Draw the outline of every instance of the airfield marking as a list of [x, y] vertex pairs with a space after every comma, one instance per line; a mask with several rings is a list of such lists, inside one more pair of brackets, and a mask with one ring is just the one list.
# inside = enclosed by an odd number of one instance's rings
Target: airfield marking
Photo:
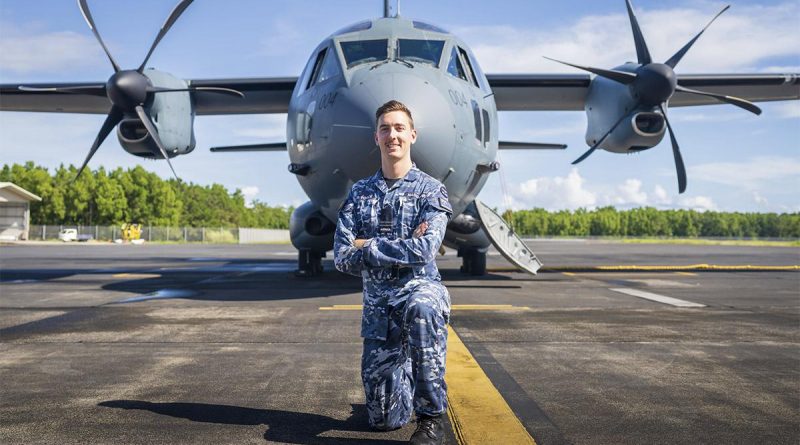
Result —
[[[451, 311], [527, 311], [531, 308], [524, 306], [515, 306], [508, 304], [457, 304], [451, 306]], [[336, 305], [319, 307], [319, 310], [328, 311], [349, 311], [362, 310], [363, 306], [359, 304], [354, 304], [348, 305], [344, 304], [342, 305]]]
[[[692, 271], [723, 271], [734, 272], [757, 271], [767, 272], [788, 271], [800, 271], [800, 265], [728, 265], [706, 264], [692, 264], [688, 265], [622, 265], [588, 266], [579, 265], [569, 266], [544, 266], [539, 269], [539, 272], [559, 272], [563, 273], [586, 272], [637, 272], [644, 271], [661, 272], [670, 271], [681, 272]], [[500, 273], [505, 272], [521, 272], [521, 270], [515, 267], [487, 267], [487, 271]]]
[[140, 279], [159, 278], [163, 275], [159, 274], [151, 274], [129, 273], [120, 273], [112, 275], [113, 278], [128, 279]]
[[448, 335], [446, 365], [447, 372], [445, 377], [448, 388], [448, 414], [459, 444], [535, 444], [534, 440], [486, 375], [454, 330], [448, 325]]
[[679, 272], [673, 272], [677, 275], [688, 276], [696, 276], [699, 274], [692, 272], [687, 272], [677, 271]]
[[625, 288], [612, 288], [609, 290], [645, 299], [679, 307], [706, 307], [706, 305], [691, 302], [670, 297], [635, 289]]

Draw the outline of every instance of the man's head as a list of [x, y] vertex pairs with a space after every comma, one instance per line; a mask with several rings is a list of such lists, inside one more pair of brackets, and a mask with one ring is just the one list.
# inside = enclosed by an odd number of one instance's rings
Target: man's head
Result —
[[380, 148], [382, 157], [390, 161], [398, 161], [410, 156], [410, 150], [411, 146], [416, 140], [417, 136], [410, 110], [405, 105], [398, 101], [392, 100], [381, 106], [376, 112], [376, 118], [377, 120], [375, 138], [376, 143]]

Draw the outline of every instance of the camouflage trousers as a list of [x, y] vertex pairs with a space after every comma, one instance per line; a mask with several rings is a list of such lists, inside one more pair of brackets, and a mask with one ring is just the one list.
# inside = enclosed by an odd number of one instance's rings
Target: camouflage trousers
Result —
[[450, 303], [447, 289], [438, 282], [422, 281], [405, 291], [407, 296], [398, 295], [390, 309], [387, 340], [364, 339], [362, 359], [362, 377], [370, 426], [377, 429], [388, 430], [399, 428], [410, 420], [412, 410], [418, 414], [435, 415], [443, 413], [447, 407], [445, 375], [445, 367], [447, 336], [447, 323], [449, 319]]

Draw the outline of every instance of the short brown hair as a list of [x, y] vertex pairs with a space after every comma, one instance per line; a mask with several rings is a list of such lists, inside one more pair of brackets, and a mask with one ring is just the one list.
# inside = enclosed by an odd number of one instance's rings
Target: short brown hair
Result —
[[402, 111], [408, 116], [412, 130], [414, 127], [414, 123], [413, 118], [409, 109], [402, 103], [396, 100], [390, 100], [377, 109], [376, 114], [376, 124], [380, 117], [385, 114], [391, 112], [398, 111]]

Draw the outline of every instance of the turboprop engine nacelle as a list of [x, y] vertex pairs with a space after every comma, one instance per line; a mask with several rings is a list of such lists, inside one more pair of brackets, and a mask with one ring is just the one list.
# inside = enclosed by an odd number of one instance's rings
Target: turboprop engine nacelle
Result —
[[[625, 153], [647, 149], [656, 145], [663, 139], [666, 129], [664, 116], [658, 111], [658, 107], [636, 107], [639, 100], [633, 94], [630, 87], [597, 75], [592, 80], [587, 95], [585, 106], [588, 122], [585, 140], [588, 146], [594, 146], [615, 124], [620, 116], [625, 116], [613, 131], [598, 147], [610, 152]], [[629, 63], [616, 68], [614, 70], [633, 72], [638, 65]]]
[[[180, 91], [156, 94], [151, 94], [144, 107], [151, 119], [170, 158], [189, 153], [195, 148], [195, 138], [193, 130], [194, 112], [191, 95], [189, 91]], [[117, 133], [120, 144], [128, 153], [145, 158], [163, 158], [157, 145], [144, 126], [139, 117], [134, 114], [128, 115], [118, 124]], [[149, 69], [142, 72], [155, 87], [174, 89], [188, 89], [188, 83], [165, 72]]]
[[336, 225], [323, 215], [315, 205], [309, 201], [296, 208], [293, 212], [290, 218], [290, 237], [293, 245], [298, 249], [308, 249], [320, 252], [324, 252], [333, 249], [333, 233], [336, 229]]

